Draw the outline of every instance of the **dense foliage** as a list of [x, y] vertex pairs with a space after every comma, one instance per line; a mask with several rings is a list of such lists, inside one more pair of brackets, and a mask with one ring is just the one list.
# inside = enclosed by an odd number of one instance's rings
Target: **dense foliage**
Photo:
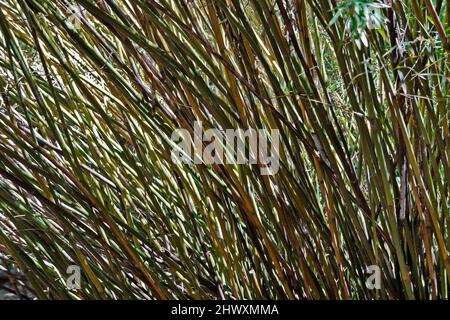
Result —
[[[21, 270], [37, 298], [78, 299], [103, 298], [350, 299], [424, 299], [449, 298], [450, 281], [450, 136], [449, 132], [450, 34], [450, 8], [448, 1], [414, 0], [397, 1], [269, 0], [0, 0], [0, 245], [1, 259]], [[202, 121], [205, 128], [243, 128], [280, 129], [280, 172], [271, 176], [261, 176], [258, 165], [175, 165], [171, 159], [171, 133], [179, 127], [192, 131], [195, 121]], [[83, 275], [81, 290], [69, 290], [66, 283], [68, 265], [80, 265]], [[371, 290], [366, 286], [367, 266], [379, 266], [382, 276], [381, 290]]]

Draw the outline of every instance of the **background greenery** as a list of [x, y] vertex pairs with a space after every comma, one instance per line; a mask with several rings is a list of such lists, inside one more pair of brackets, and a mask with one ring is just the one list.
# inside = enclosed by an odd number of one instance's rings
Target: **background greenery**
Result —
[[[448, 1], [414, 0], [377, 2], [362, 0], [0, 0], [0, 245], [1, 259], [20, 268], [37, 298], [68, 299], [110, 298], [343, 299], [430, 299], [449, 298], [450, 260], [449, 196], [450, 168], [449, 102], [450, 6]], [[196, 119], [207, 128], [251, 128], [281, 130], [280, 172], [273, 176], [261, 176], [258, 166], [213, 165], [175, 166], [170, 159], [172, 131], [178, 128], [192, 129]], [[70, 292], [65, 283], [67, 267], [73, 263], [83, 267], [82, 289]], [[382, 270], [382, 290], [366, 289], [366, 267], [377, 264]]]

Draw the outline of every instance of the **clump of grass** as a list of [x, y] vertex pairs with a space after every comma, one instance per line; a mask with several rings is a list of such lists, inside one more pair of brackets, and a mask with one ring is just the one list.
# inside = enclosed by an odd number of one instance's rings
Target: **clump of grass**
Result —
[[[202, 0], [0, 0], [0, 249], [23, 271], [38, 298], [74, 299], [105, 298], [203, 299], [208, 298], [245, 299], [447, 299], [450, 273], [449, 196], [450, 167], [449, 102], [449, 8], [446, 1], [396, 1], [380, 9], [384, 23], [377, 29], [364, 28], [364, 41], [347, 31], [348, 22], [367, 1], [352, 1], [342, 7], [342, 1], [294, 0]], [[274, 176], [261, 176], [258, 166], [216, 165], [176, 166], [171, 160], [171, 133], [177, 128], [193, 129], [194, 121], [202, 121], [205, 127], [222, 129], [241, 128], [278, 129], [281, 133], [280, 171]], [[82, 289], [73, 291], [66, 287], [67, 266], [76, 264], [82, 268]], [[378, 265], [382, 273], [382, 289], [370, 291], [365, 284], [367, 266]]]

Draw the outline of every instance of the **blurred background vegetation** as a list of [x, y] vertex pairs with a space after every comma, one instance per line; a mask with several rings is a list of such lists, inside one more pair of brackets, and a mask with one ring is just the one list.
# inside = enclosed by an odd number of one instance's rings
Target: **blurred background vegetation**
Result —
[[[450, 163], [449, 106], [450, 2], [439, 0], [370, 1], [297, 0], [0, 0], [0, 266], [0, 286], [15, 297], [49, 299], [434, 299], [450, 297], [450, 220], [449, 201]], [[215, 165], [178, 166], [171, 162], [171, 133], [179, 127], [192, 131], [195, 121], [202, 121], [205, 128], [237, 128], [280, 129], [280, 173], [261, 177], [259, 166]], [[367, 266], [378, 265], [382, 273], [382, 289], [369, 291], [365, 283]], [[82, 267], [82, 289], [70, 290], [65, 283], [69, 264]]]

